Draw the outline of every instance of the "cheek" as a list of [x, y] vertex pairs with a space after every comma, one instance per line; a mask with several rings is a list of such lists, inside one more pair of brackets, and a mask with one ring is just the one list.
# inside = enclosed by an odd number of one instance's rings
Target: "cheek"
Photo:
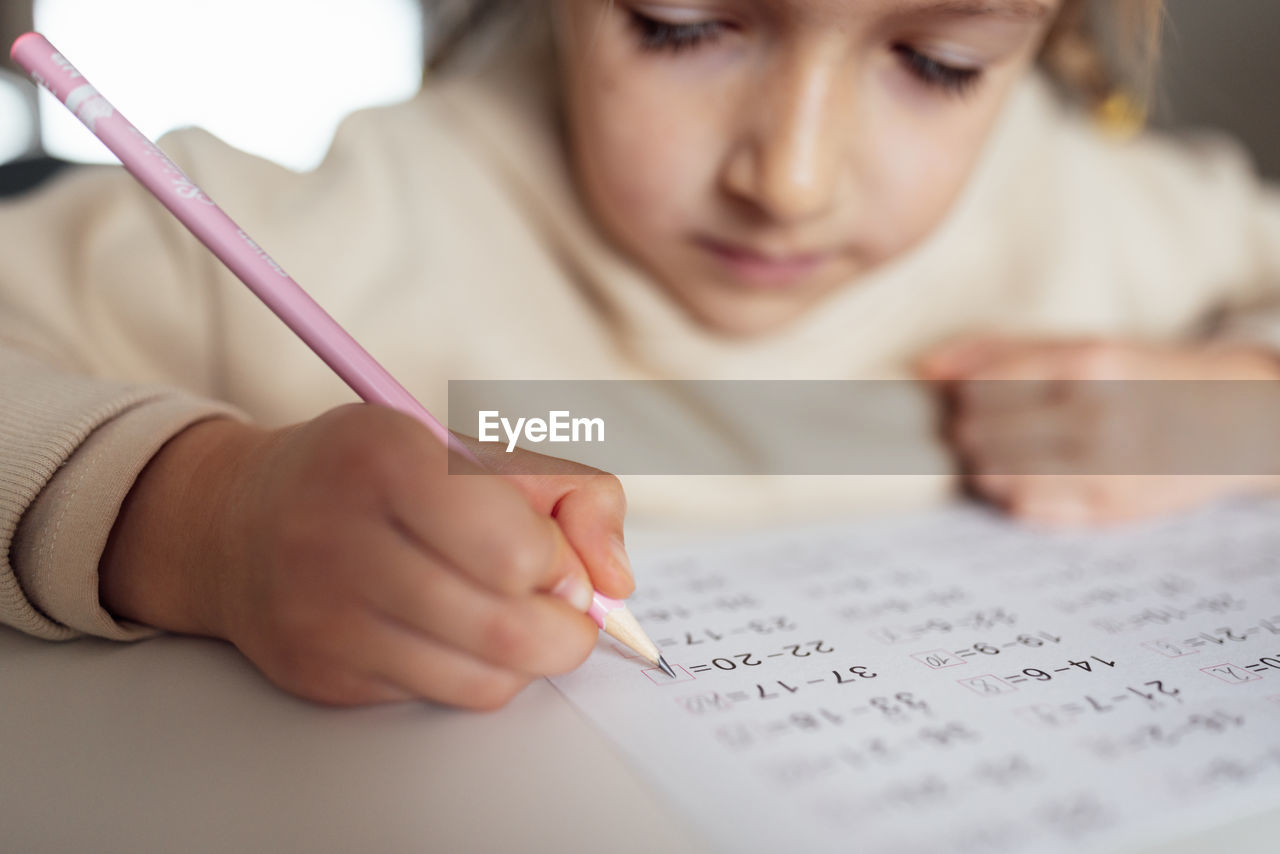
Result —
[[570, 120], [574, 130], [575, 157], [583, 190], [591, 207], [616, 232], [627, 234], [672, 233], [689, 220], [710, 173], [706, 157], [705, 122], [682, 120], [682, 104], [672, 101], [668, 90], [661, 99], [640, 86], [608, 85], [604, 82], [580, 92], [574, 103]]
[[884, 105], [863, 150], [867, 159], [863, 167], [866, 207], [861, 210], [868, 248], [880, 263], [911, 249], [939, 226], [968, 184], [1003, 104], [1007, 88], [1002, 80], [975, 103], [957, 102], [903, 110], [897, 105]]
[[968, 178], [977, 149], [959, 151], [945, 139], [911, 130], [880, 135], [875, 146], [875, 201], [869, 228], [869, 238], [882, 262], [912, 247], [929, 234], [945, 216]]

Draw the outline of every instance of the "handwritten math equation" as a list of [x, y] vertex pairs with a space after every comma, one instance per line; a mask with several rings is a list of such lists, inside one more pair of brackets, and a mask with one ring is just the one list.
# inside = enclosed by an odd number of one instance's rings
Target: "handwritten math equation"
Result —
[[[668, 771], [684, 755], [700, 757], [682, 770], [678, 796], [703, 815], [751, 813], [749, 818], [708, 827], [721, 841], [842, 852], [856, 827], [861, 851], [1004, 854], [1105, 846], [1131, 828], [1229, 805], [1243, 792], [1273, 790], [1280, 799], [1280, 501], [1263, 509], [1218, 508], [1197, 521], [1096, 536], [1040, 534], [968, 511], [892, 525], [768, 537], [761, 544], [684, 550], [650, 563], [632, 609], [678, 674], [674, 679], [618, 654], [592, 657], [581, 673], [556, 683], [624, 746], [630, 736], [646, 745], [636, 761], [652, 755], [657, 725]], [[762, 798], [757, 804], [719, 799], [729, 779]], [[609, 674], [608, 689], [592, 690], [592, 669]]]

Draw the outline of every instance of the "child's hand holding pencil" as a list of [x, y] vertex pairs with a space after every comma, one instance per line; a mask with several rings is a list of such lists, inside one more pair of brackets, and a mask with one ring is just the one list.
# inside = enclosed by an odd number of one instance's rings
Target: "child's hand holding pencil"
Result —
[[[598, 636], [597, 626], [584, 615], [594, 588], [619, 599], [628, 596], [634, 587], [621, 547], [625, 501], [615, 478], [559, 461], [554, 475], [455, 474], [469, 463], [454, 457], [451, 476], [448, 450], [410, 417], [382, 408], [355, 404], [291, 428], [271, 432], [228, 420], [206, 421], [177, 436], [151, 461], [123, 507], [100, 567], [102, 601], [117, 616], [178, 632], [224, 638], [239, 647], [273, 682], [298, 695], [327, 704], [348, 705], [422, 698], [480, 710], [502, 706], [535, 677], [572, 670], [589, 654]], [[538, 468], [545, 458], [523, 454], [524, 465]]]
[[282, 687], [316, 701], [347, 705], [421, 697], [473, 708], [500, 707], [535, 676], [572, 670], [595, 645], [591, 621], [671, 676], [674, 672], [620, 600], [634, 588], [622, 540], [625, 503], [617, 480], [596, 471], [532, 454], [491, 469], [432, 415], [166, 156], [113, 107], [43, 36], [30, 32], [16, 39], [10, 56], [80, 118], [148, 190], [365, 401], [379, 406], [344, 407], [295, 428], [272, 432], [222, 419], [195, 425], [169, 441], [149, 463], [124, 502], [99, 564], [101, 600], [115, 615], [167, 630], [227, 638]]

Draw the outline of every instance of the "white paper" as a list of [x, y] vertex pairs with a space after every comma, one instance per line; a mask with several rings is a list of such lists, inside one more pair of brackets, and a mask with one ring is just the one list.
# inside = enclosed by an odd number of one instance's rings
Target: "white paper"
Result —
[[1237, 503], [1150, 525], [1083, 534], [1048, 534], [1013, 525], [979, 509], [959, 508], [904, 519], [758, 534], [632, 556], [642, 585], [630, 607], [682, 677], [675, 682], [631, 657], [606, 636], [583, 668], [554, 682], [717, 847], [727, 851], [861, 852], [867, 854], [1112, 851], [1173, 837], [1280, 804], [1280, 503]]

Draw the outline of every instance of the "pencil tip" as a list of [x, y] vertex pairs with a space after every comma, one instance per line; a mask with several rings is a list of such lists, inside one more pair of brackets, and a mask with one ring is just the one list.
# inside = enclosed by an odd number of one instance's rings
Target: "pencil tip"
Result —
[[659, 656], [658, 663], [661, 669], [669, 676], [674, 679], [676, 675], [674, 671], [663, 656]]

